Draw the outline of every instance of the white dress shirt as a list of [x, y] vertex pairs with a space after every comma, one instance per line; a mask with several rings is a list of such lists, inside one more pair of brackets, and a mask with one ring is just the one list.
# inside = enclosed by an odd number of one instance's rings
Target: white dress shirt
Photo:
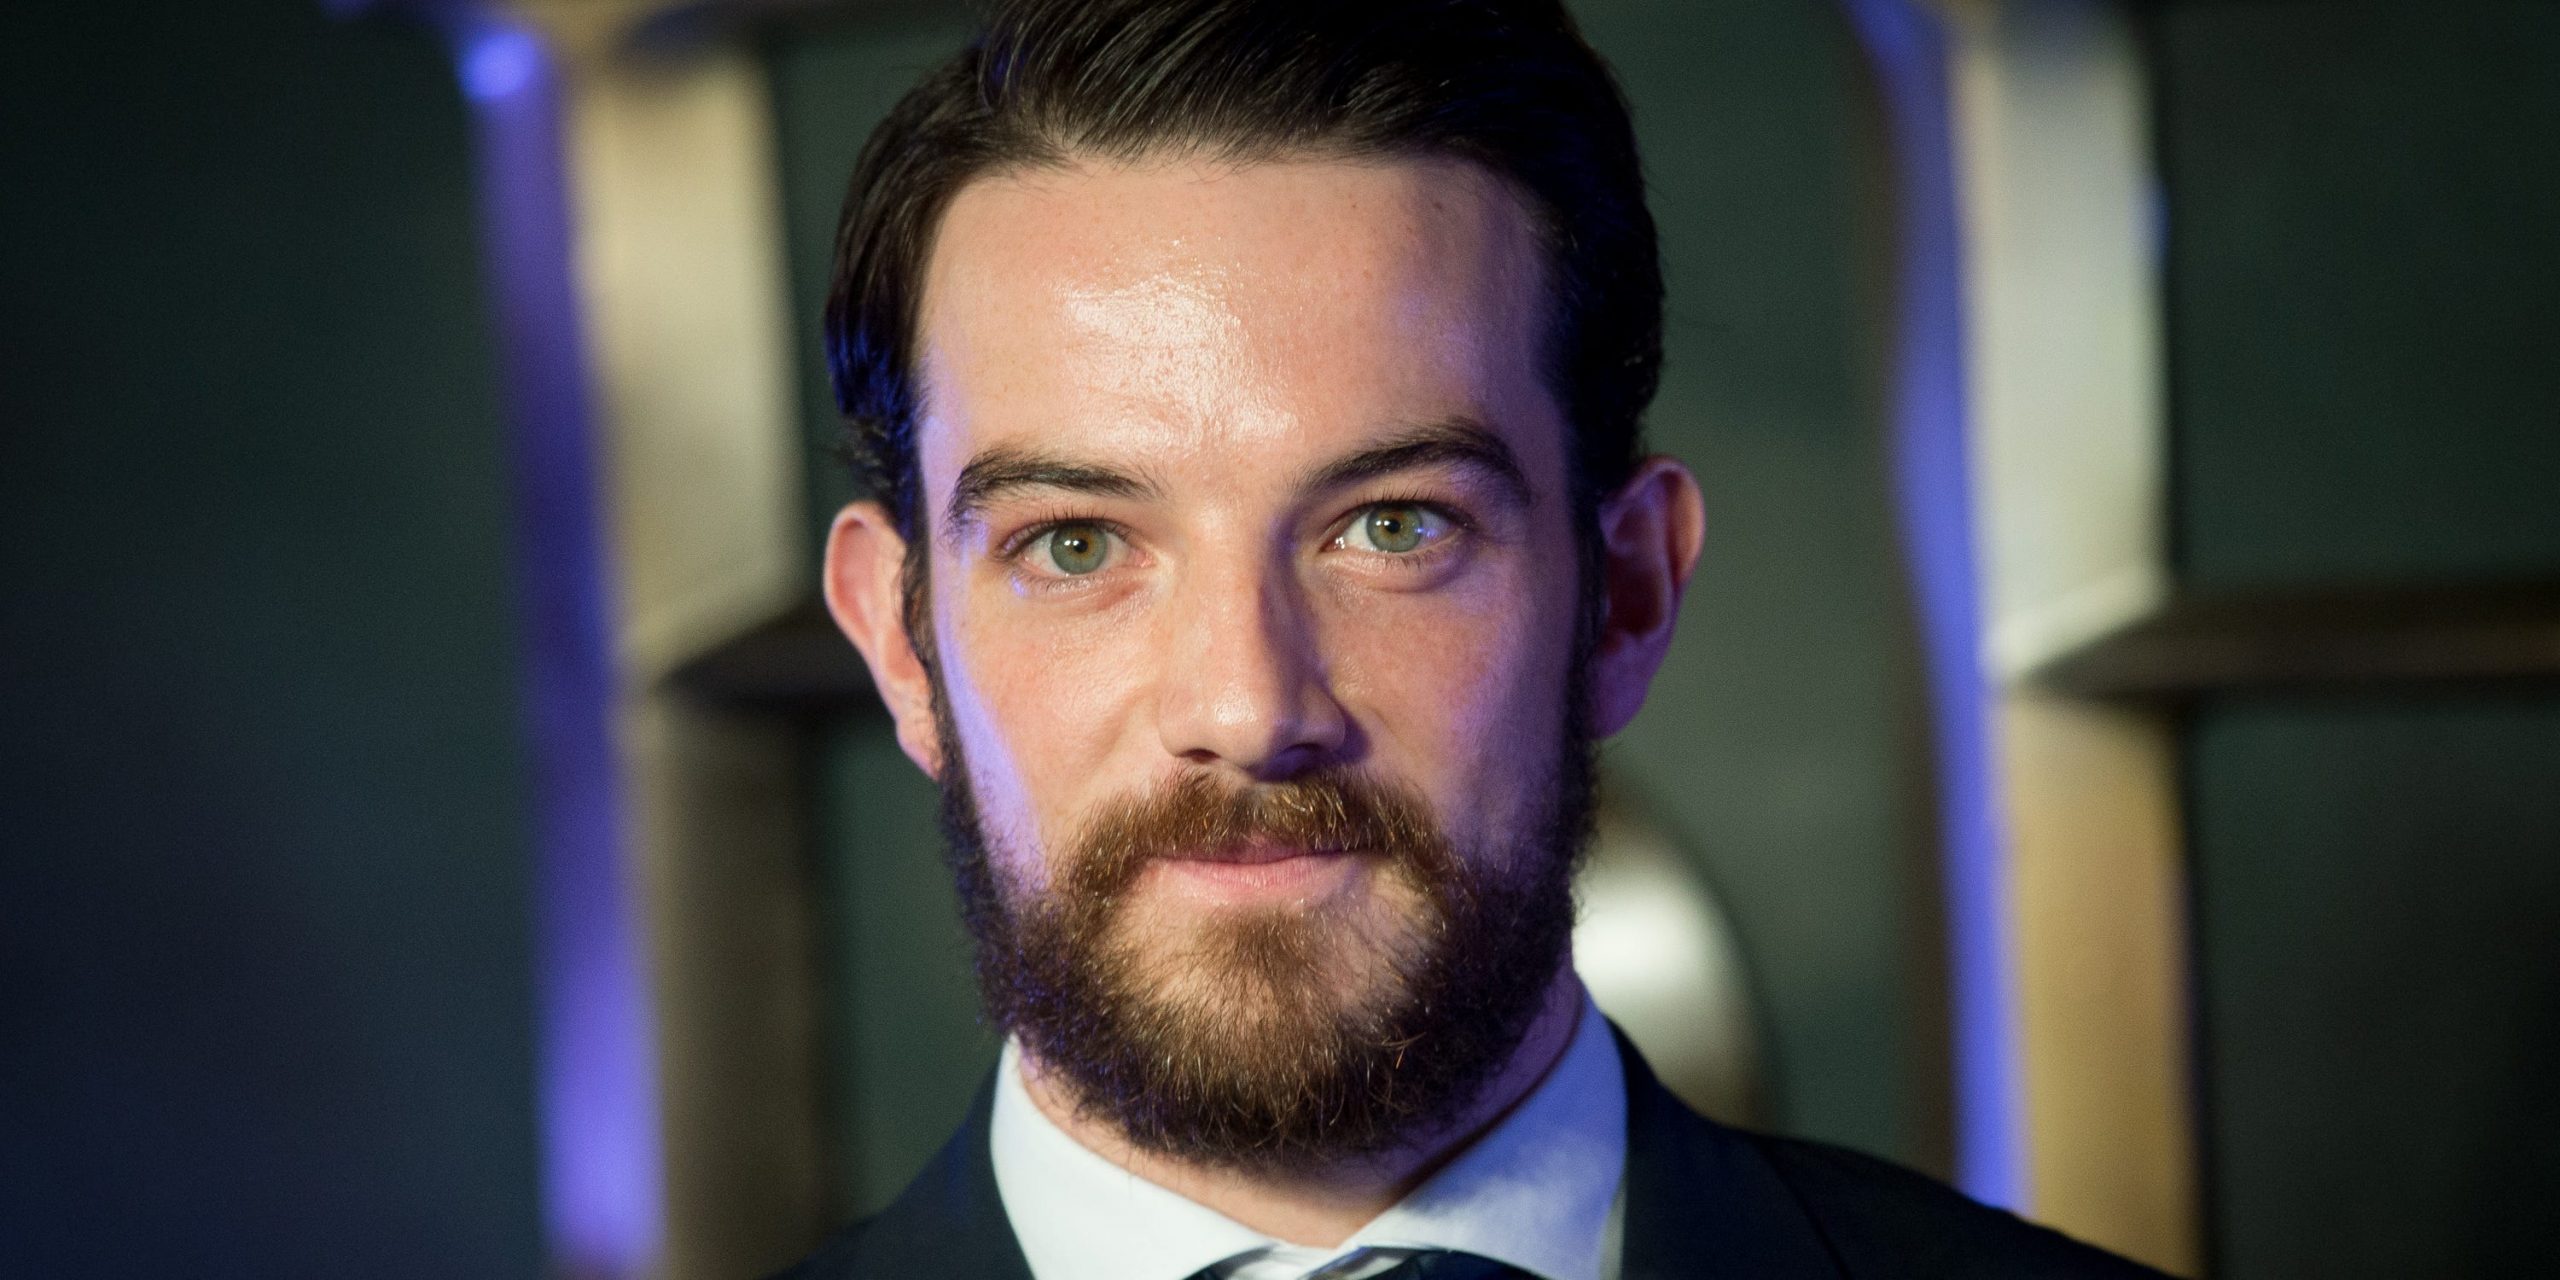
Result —
[[1220, 1280], [1363, 1280], [1420, 1249], [1450, 1249], [1492, 1258], [1546, 1280], [1617, 1280], [1626, 1142], [1626, 1100], [1621, 1064], [1610, 1030], [1586, 994], [1574, 1033], [1555, 1067], [1507, 1116], [1416, 1189], [1334, 1248], [1286, 1244], [1129, 1172], [1076, 1141], [1037, 1108], [1021, 1080], [1018, 1048], [1009, 1042], [1003, 1053], [991, 1120], [991, 1153], [1000, 1199], [1036, 1280], [1183, 1280], [1212, 1266]]

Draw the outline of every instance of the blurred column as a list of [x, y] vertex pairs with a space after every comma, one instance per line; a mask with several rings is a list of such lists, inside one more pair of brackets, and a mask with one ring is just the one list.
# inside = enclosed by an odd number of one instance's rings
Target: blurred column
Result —
[[2025, 1160], [2011, 867], [1996, 806], [1989, 702], [1981, 657], [1983, 606], [1976, 551], [1976, 498], [1969, 470], [1969, 414], [1962, 234], [1946, 36], [1934, 12], [1905, 0], [1845, 0], [1844, 6], [1870, 56], [1892, 165], [1891, 210], [1894, 249], [1887, 419], [1897, 522], [1925, 672], [1947, 984], [1955, 1181], [1985, 1203], [2025, 1210], [2033, 1190]]
[[768, 96], [760, 63], [743, 47], [691, 46], [676, 32], [648, 41], [657, 0], [525, 0], [513, 8], [558, 57], [567, 173], [576, 213], [574, 271], [583, 305], [616, 601], [612, 626], [620, 674], [617, 715], [629, 847], [654, 996], [665, 1214], [661, 1275], [686, 1280], [746, 1274], [796, 1256], [822, 1225], [811, 931], [795, 794], [797, 759], [788, 727], [699, 710], [669, 690], [665, 677], [685, 659], [788, 606], [801, 594], [798, 453]]
[[2156, 610], [2170, 594], [2164, 521], [2166, 455], [2149, 113], [2140, 51], [2125, 6], [2108, 0], [1982, 0], [1945, 4], [1965, 233], [1971, 457], [1997, 792], [2008, 843], [2019, 964], [2019, 1025], [2035, 1217], [2170, 1270], [2192, 1272], [2199, 1261], [2184, 902], [2173, 743], [2165, 716], [2042, 693], [2029, 677], [2056, 657]]
[[1894, 435], [1903, 532], [1929, 657], [1949, 939], [1959, 1178], [1969, 1192], [2169, 1270], [2193, 1271], [2198, 1249], [2184, 902], [2173, 745], [2164, 716], [2045, 693], [2034, 676], [2055, 659], [2159, 610], [2170, 593], [2164, 529], [2165, 434], [2144, 66], [2124, 6], [2114, 0], [1842, 0], [1872, 57], [1896, 164]]
[[800, 482], [769, 103], [760, 62], [745, 49], [699, 40], [705, 8], [642, 0], [381, 3], [432, 20], [452, 34], [462, 88], [479, 113], [488, 244], [518, 440], [519, 542], [543, 836], [545, 1190], [556, 1272], [569, 1277], [736, 1277], [774, 1268], [802, 1252], [823, 1227], [810, 901], [798, 824], [797, 753], [788, 726], [729, 717], [686, 702], [666, 678], [683, 660], [784, 609], [801, 593]]

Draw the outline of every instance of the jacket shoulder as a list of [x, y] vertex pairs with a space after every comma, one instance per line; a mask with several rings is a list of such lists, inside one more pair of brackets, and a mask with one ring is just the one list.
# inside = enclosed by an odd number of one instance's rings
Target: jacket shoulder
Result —
[[1909, 1276], [1964, 1280], [2163, 1280], [2162, 1274], [2003, 1211], [1988, 1207], [1924, 1175], [1871, 1156], [1816, 1142], [1744, 1133], [1797, 1200], [1847, 1274], [1858, 1277]]
[[1010, 1226], [994, 1176], [988, 1143], [994, 1079], [991, 1072], [956, 1134], [886, 1209], [837, 1232], [797, 1265], [771, 1280], [886, 1280], [928, 1276], [951, 1280], [1033, 1280]]
[[770, 1276], [766, 1280], [833, 1280], [862, 1274], [857, 1261], [863, 1253], [863, 1238], [878, 1219], [876, 1215], [853, 1223], [838, 1230], [798, 1263]]

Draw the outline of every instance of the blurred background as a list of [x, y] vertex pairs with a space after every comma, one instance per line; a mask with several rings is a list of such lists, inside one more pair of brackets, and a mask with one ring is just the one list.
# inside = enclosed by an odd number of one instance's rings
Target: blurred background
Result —
[[[924, 0], [34, 3], [0, 12], [0, 1275], [752, 1277], [887, 1199], [948, 1133], [991, 1061], [932, 824], [933, 798], [810, 601], [817, 539], [845, 498], [815, 330], [842, 183], [873, 122], [967, 31], [967, 7]], [[1633, 100], [1671, 281], [1667, 371], [1649, 432], [1704, 480], [1711, 537], [1675, 650], [1643, 717], [1607, 750], [1608, 832], [1588, 886], [1580, 952], [1598, 995], [1694, 1101], [1726, 1118], [1869, 1149], [2181, 1274], [2240, 1277], [2533, 1275], [2560, 1265], [2560, 7], [2537, 0], [1574, 0]]]

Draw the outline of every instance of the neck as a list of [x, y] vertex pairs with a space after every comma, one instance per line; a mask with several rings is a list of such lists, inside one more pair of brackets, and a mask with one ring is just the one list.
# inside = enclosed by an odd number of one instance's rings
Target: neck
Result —
[[1065, 1086], [1026, 1053], [1021, 1060], [1023, 1084], [1042, 1114], [1083, 1145], [1132, 1173], [1261, 1233], [1296, 1245], [1335, 1247], [1410, 1192], [1497, 1123], [1542, 1082], [1570, 1044], [1586, 997], [1569, 964], [1560, 969], [1522, 1041], [1472, 1106], [1455, 1121], [1388, 1154], [1294, 1176], [1270, 1177], [1178, 1159], [1135, 1147], [1109, 1123], [1080, 1114]]

